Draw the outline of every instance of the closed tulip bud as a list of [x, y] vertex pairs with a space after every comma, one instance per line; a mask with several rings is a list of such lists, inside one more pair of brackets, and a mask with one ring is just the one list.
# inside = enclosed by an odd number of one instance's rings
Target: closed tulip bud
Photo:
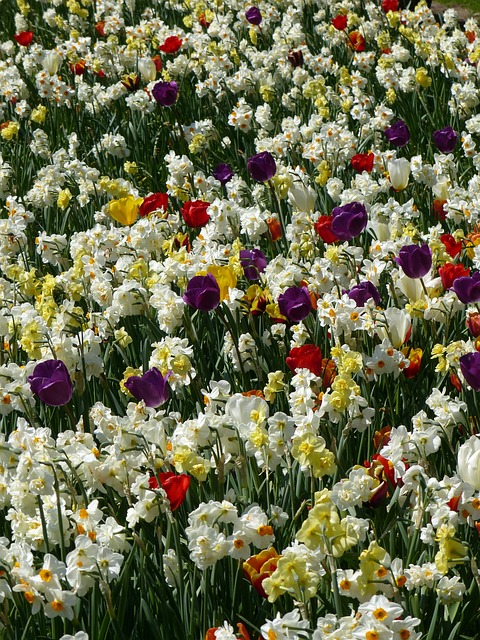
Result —
[[388, 163], [388, 170], [392, 186], [396, 191], [400, 191], [406, 188], [409, 182], [410, 170], [410, 162], [405, 158], [399, 158]]
[[432, 266], [432, 251], [426, 243], [421, 246], [415, 245], [406, 245], [399, 251], [399, 255], [395, 260], [401, 267], [407, 277], [415, 279], [424, 277], [430, 270]]
[[480, 391], [480, 353], [477, 351], [471, 352], [464, 355], [459, 358], [460, 369], [464, 378], [471, 388], [477, 391]]
[[307, 287], [297, 287], [293, 286], [288, 288], [284, 293], [279, 296], [278, 303], [280, 311], [290, 322], [295, 323], [302, 321], [308, 316], [312, 309], [312, 305]]
[[150, 58], [141, 58], [138, 62], [138, 70], [142, 78], [146, 82], [152, 82], [156, 79], [157, 73], [157, 68], [154, 61]]
[[471, 334], [477, 339], [480, 335], [480, 312], [469, 312], [466, 321], [467, 326]]
[[471, 485], [476, 491], [480, 491], [480, 439], [476, 436], [472, 436], [459, 449], [457, 458], [458, 470], [458, 474], [463, 481]]
[[166, 402], [169, 397], [169, 387], [167, 383], [169, 373], [164, 377], [158, 369], [154, 367], [141, 376], [130, 376], [125, 382], [125, 386], [132, 395], [138, 400], [143, 400], [147, 407], [155, 408]]
[[27, 380], [33, 393], [44, 403], [50, 406], [61, 406], [66, 404], [70, 401], [73, 392], [73, 388], [69, 372], [63, 361], [51, 359], [40, 363], [35, 367], [31, 376], [28, 376]]
[[410, 132], [405, 122], [400, 120], [395, 123], [384, 131], [384, 135], [392, 145], [398, 147], [402, 147], [406, 145], [410, 140]]
[[55, 51], [50, 51], [46, 53], [42, 61], [42, 65], [45, 71], [52, 75], [56, 74], [62, 62], [62, 57]]
[[288, 191], [288, 198], [293, 207], [299, 211], [306, 212], [313, 212], [315, 207], [316, 192], [309, 186], [305, 185], [300, 181], [295, 181]]

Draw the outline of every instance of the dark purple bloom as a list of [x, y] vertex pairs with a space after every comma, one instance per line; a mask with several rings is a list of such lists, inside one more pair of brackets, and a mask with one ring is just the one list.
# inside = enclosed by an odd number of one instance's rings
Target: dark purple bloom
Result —
[[476, 352], [471, 352], [464, 355], [459, 358], [461, 372], [467, 382], [474, 390], [479, 391], [480, 389], [480, 352], [474, 351]]
[[265, 150], [264, 152], [254, 155], [248, 159], [247, 164], [248, 170], [252, 178], [258, 182], [265, 182], [271, 179], [276, 173], [276, 164], [272, 154]]
[[443, 153], [451, 153], [454, 149], [457, 143], [458, 139], [458, 135], [452, 127], [448, 126], [440, 130], [436, 130], [433, 134], [433, 140], [437, 148]]
[[365, 306], [365, 304], [369, 299], [373, 299], [376, 306], [380, 305], [380, 295], [378, 290], [375, 286], [371, 281], [365, 281], [360, 283], [347, 292], [349, 298], [355, 301], [356, 305], [360, 307]]
[[201, 311], [210, 311], [216, 308], [220, 302], [220, 289], [216, 280], [212, 274], [208, 273], [204, 276], [194, 276], [188, 283], [187, 288], [183, 296], [183, 300], [192, 307]]
[[410, 132], [407, 126], [404, 121], [400, 120], [395, 123], [384, 131], [385, 136], [391, 144], [397, 147], [402, 147], [406, 145], [410, 140]]
[[331, 231], [340, 241], [347, 241], [359, 235], [365, 228], [367, 224], [368, 218], [365, 206], [358, 202], [352, 202], [339, 207], [335, 207], [332, 211], [332, 218]]
[[245, 11], [245, 15], [246, 19], [250, 24], [257, 25], [261, 24], [262, 20], [262, 15], [258, 7], [254, 6], [251, 7]]
[[244, 271], [245, 276], [247, 279], [252, 281], [259, 280], [259, 274], [264, 272], [267, 264], [266, 257], [262, 251], [258, 249], [254, 249], [250, 250], [240, 250], [240, 261]]
[[309, 293], [307, 287], [296, 287], [294, 286], [287, 289], [284, 293], [279, 296], [278, 301], [279, 309], [282, 315], [286, 317], [289, 321], [294, 323], [299, 322], [306, 318], [312, 309], [312, 305]]
[[178, 94], [178, 84], [174, 81], [169, 82], [159, 82], [155, 84], [152, 91], [153, 96], [158, 103], [163, 106], [168, 107], [172, 106], [176, 102]]
[[428, 245], [425, 244], [421, 246], [415, 245], [406, 245], [400, 250], [399, 255], [395, 260], [402, 268], [406, 276], [412, 278], [421, 278], [426, 275], [431, 268], [432, 264], [432, 253]]
[[470, 276], [463, 276], [455, 279], [451, 288], [457, 295], [460, 301], [464, 303], [471, 303], [480, 301], [480, 272], [476, 271]]
[[219, 163], [215, 168], [212, 173], [213, 177], [217, 180], [223, 184], [227, 183], [234, 175], [233, 171], [229, 165], [225, 163]]
[[66, 404], [70, 401], [73, 392], [73, 388], [70, 376], [66, 365], [60, 360], [51, 359], [40, 363], [34, 368], [32, 375], [27, 378], [32, 392], [36, 394], [43, 403], [52, 406], [61, 406]]
[[141, 376], [130, 376], [124, 383], [129, 392], [138, 400], [143, 400], [146, 406], [154, 408], [158, 407], [167, 401], [170, 394], [169, 387], [167, 380], [170, 374], [168, 373], [164, 378], [158, 369], [154, 367]]

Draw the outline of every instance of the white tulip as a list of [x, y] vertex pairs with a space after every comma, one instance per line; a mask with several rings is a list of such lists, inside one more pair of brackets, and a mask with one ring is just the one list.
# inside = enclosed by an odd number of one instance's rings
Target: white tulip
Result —
[[[409, 313], [403, 310], [392, 306], [379, 313], [377, 317], [377, 324], [376, 333], [382, 340], [386, 338], [389, 340], [394, 348], [398, 349], [404, 344], [407, 335], [411, 327], [411, 319]], [[380, 324], [382, 315], [385, 321], [384, 327]]]
[[471, 436], [460, 448], [458, 452], [458, 473], [463, 482], [470, 484], [475, 490], [480, 491], [480, 438], [476, 436]]
[[396, 191], [400, 191], [406, 188], [409, 182], [410, 170], [410, 161], [404, 158], [399, 158], [389, 162], [387, 166], [392, 186]]
[[314, 190], [299, 180], [295, 180], [288, 191], [288, 198], [293, 207], [302, 212], [310, 212], [315, 210], [315, 201], [316, 195]]
[[52, 75], [56, 74], [62, 62], [62, 58], [59, 53], [53, 50], [46, 53], [42, 61], [42, 65], [45, 71]]
[[157, 71], [154, 61], [150, 58], [141, 58], [138, 62], [138, 70], [142, 78], [146, 82], [152, 82], [156, 79]]

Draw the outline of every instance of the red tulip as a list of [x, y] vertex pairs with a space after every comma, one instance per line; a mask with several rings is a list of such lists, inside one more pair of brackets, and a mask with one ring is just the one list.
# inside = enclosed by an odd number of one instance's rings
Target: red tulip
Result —
[[440, 237], [441, 242], [444, 244], [446, 251], [450, 257], [455, 258], [462, 251], [463, 245], [461, 241], [456, 241], [453, 235], [449, 234], [442, 234]]
[[16, 34], [14, 36], [15, 41], [21, 46], [25, 46], [24, 47], [28, 46], [32, 43], [33, 37], [34, 35], [32, 31], [23, 31]]
[[314, 225], [314, 228], [316, 232], [322, 239], [325, 243], [332, 243], [338, 241], [337, 237], [331, 230], [333, 220], [332, 216], [326, 215], [321, 215], [319, 217]]
[[192, 228], [197, 228], [205, 226], [210, 219], [210, 217], [207, 210], [211, 203], [199, 200], [186, 202], [181, 209], [181, 213], [186, 225]]
[[160, 51], [168, 54], [172, 54], [177, 52], [181, 47], [183, 43], [182, 39], [177, 36], [170, 36], [166, 38], [163, 44], [158, 47]]
[[382, 0], [381, 7], [384, 12], [387, 13], [390, 11], [398, 11], [399, 7], [399, 5], [398, 0]]
[[351, 165], [354, 170], [359, 173], [366, 171], [370, 173], [372, 171], [375, 158], [375, 155], [371, 152], [367, 153], [361, 153], [354, 155], [351, 159]]
[[460, 277], [470, 276], [470, 268], [466, 268], [463, 264], [446, 263], [444, 266], [439, 268], [438, 270], [444, 289], [447, 290], [451, 288], [455, 280]]
[[361, 52], [365, 50], [365, 40], [363, 36], [357, 31], [352, 31], [348, 36], [348, 44], [353, 50], [357, 52]]
[[168, 204], [168, 196], [166, 193], [162, 193], [158, 192], [146, 197], [140, 207], [138, 212], [140, 217], [145, 217], [151, 213], [160, 210], [164, 212], [167, 210]]
[[160, 486], [166, 492], [170, 505], [171, 512], [175, 510], [182, 504], [190, 484], [190, 477], [186, 474], [181, 474], [177, 475], [172, 472], [166, 472], [158, 474], [158, 480], [156, 476], [149, 479], [149, 485], [151, 489], [156, 489]]
[[348, 19], [347, 15], [339, 14], [331, 20], [332, 25], [338, 30], [342, 31], [346, 29], [347, 25]]
[[309, 370], [317, 376], [320, 376], [322, 372], [322, 354], [320, 348], [311, 344], [307, 344], [300, 347], [292, 348], [286, 359], [286, 363], [290, 370], [295, 372], [296, 369], [305, 368]]

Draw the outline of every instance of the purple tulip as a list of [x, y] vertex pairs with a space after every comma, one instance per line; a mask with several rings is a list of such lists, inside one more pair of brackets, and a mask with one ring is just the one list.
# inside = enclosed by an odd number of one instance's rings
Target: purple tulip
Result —
[[421, 246], [415, 245], [405, 245], [399, 252], [399, 256], [395, 260], [402, 268], [406, 276], [414, 279], [417, 278], [421, 278], [427, 274], [431, 268], [432, 264], [432, 254], [431, 250], [427, 244]]
[[278, 298], [278, 303], [281, 314], [287, 318], [290, 322], [295, 323], [299, 322], [306, 318], [312, 309], [312, 305], [307, 287], [294, 287], [289, 288], [282, 294]]
[[348, 291], [347, 294], [349, 298], [355, 301], [356, 305], [360, 307], [364, 306], [369, 299], [373, 299], [376, 306], [380, 305], [380, 295], [378, 290], [375, 286], [371, 281], [365, 281], [360, 283]]
[[250, 24], [257, 25], [261, 24], [262, 20], [262, 15], [258, 7], [254, 6], [253, 6], [246, 10], [245, 13], [245, 17], [246, 19]]
[[454, 149], [457, 143], [458, 139], [458, 135], [452, 127], [448, 126], [440, 130], [436, 130], [433, 134], [433, 140], [437, 148], [443, 153], [451, 153]]
[[480, 391], [480, 352], [474, 351], [476, 352], [471, 352], [464, 355], [459, 358], [460, 368], [463, 375], [468, 384], [476, 391]]
[[33, 393], [37, 395], [42, 402], [51, 406], [61, 406], [66, 404], [70, 401], [73, 392], [73, 388], [69, 372], [65, 364], [60, 360], [51, 359], [40, 363], [35, 367], [31, 376], [28, 376], [27, 380]]
[[169, 386], [167, 382], [170, 372], [164, 378], [160, 371], [154, 367], [141, 376], [130, 376], [125, 382], [125, 386], [132, 395], [138, 400], [143, 400], [146, 406], [154, 408], [158, 407], [167, 401], [170, 395]]
[[159, 82], [155, 84], [152, 90], [153, 96], [158, 103], [163, 106], [168, 107], [172, 106], [176, 102], [178, 94], [178, 87], [177, 82], [173, 81], [171, 82]]
[[247, 162], [248, 171], [253, 179], [258, 182], [266, 182], [272, 178], [276, 173], [277, 168], [273, 156], [267, 151], [261, 152], [263, 153], [256, 154], [249, 158]]
[[254, 249], [250, 250], [240, 250], [240, 262], [243, 268], [245, 277], [249, 280], [255, 281], [259, 280], [260, 274], [264, 272], [267, 264], [267, 260], [265, 255], [260, 249]]
[[397, 147], [402, 147], [406, 145], [410, 140], [410, 132], [407, 126], [404, 121], [400, 120], [395, 123], [384, 131], [385, 136], [391, 144]]
[[480, 301], [480, 272], [476, 271], [470, 276], [463, 276], [455, 279], [451, 288], [457, 295], [460, 301], [466, 304]]
[[220, 289], [216, 280], [212, 274], [209, 273], [204, 276], [194, 276], [188, 283], [187, 288], [183, 296], [183, 300], [192, 307], [201, 311], [210, 311], [218, 307], [220, 300]]
[[339, 207], [335, 207], [332, 211], [332, 218], [331, 231], [340, 241], [347, 241], [359, 235], [365, 228], [367, 224], [368, 218], [365, 206], [358, 202], [353, 202]]
[[225, 163], [219, 163], [215, 168], [212, 173], [213, 177], [220, 182], [222, 185], [227, 183], [234, 175], [233, 171], [229, 165]]

